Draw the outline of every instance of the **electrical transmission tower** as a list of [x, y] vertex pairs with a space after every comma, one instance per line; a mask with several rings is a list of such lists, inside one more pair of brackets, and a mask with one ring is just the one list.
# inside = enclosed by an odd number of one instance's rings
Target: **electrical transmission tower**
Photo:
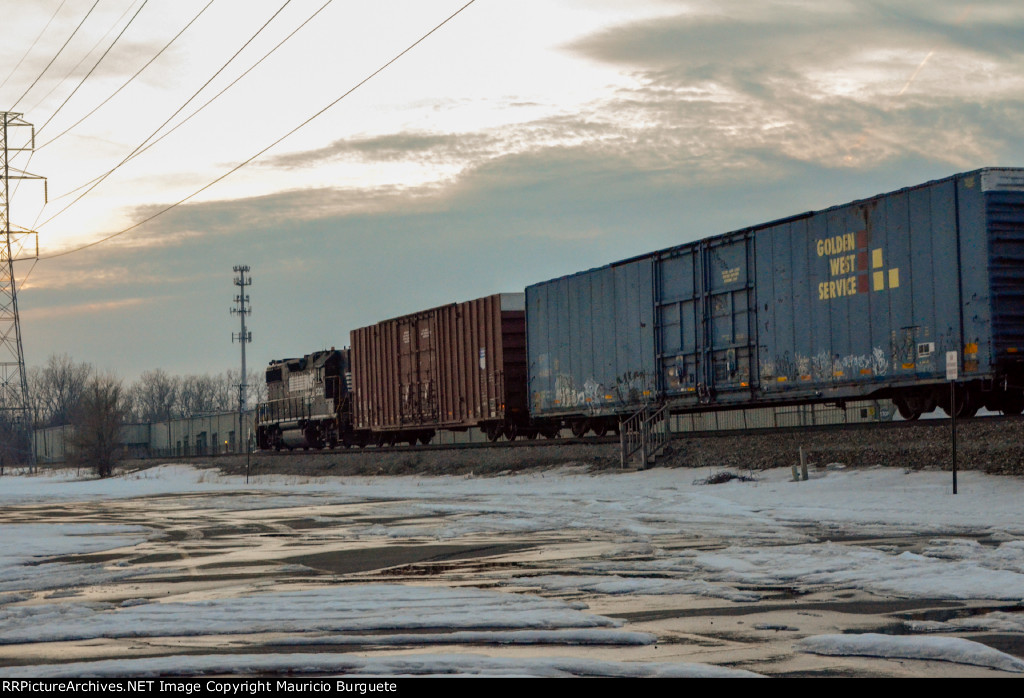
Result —
[[[45, 179], [10, 166], [13, 154], [34, 150], [35, 128], [23, 120], [20, 113], [0, 112], [0, 213], [0, 233], [3, 237], [0, 253], [0, 432], [9, 430], [0, 446], [0, 464], [6, 458], [30, 463], [34, 461], [31, 440], [32, 418], [20, 326], [14, 268], [14, 261], [38, 258], [38, 235], [33, 231], [11, 229], [11, 180]], [[24, 129], [30, 129], [28, 144], [21, 146], [11, 144], [13, 135], [24, 133]], [[30, 243], [35, 237], [34, 249]]]
[[246, 265], [237, 265], [232, 268], [238, 275], [234, 280], [234, 284], [239, 287], [239, 293], [234, 299], [236, 307], [230, 309], [231, 314], [239, 314], [241, 322], [241, 332], [232, 334], [232, 341], [238, 341], [241, 346], [241, 375], [238, 387], [239, 437], [239, 445], [244, 437], [248, 444], [248, 437], [243, 433], [243, 423], [246, 400], [247, 379], [246, 358], [246, 345], [252, 341], [252, 334], [246, 330], [246, 316], [251, 314], [251, 309], [248, 305], [249, 297], [246, 292], [247, 287], [253, 283], [251, 277], [246, 279], [246, 274], [250, 271], [250, 267]]

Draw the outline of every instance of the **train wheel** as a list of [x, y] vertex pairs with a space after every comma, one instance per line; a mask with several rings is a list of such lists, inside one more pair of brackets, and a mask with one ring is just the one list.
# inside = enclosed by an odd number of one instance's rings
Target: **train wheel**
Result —
[[541, 434], [547, 439], [553, 439], [561, 437], [561, 430], [558, 428], [548, 428], [541, 431]]
[[535, 440], [538, 436], [538, 431], [535, 429], [531, 429], [524, 432], [525, 437], [530, 440]]
[[518, 427], [515, 423], [511, 423], [506, 425], [504, 429], [504, 435], [508, 441], [515, 441], [518, 435]]
[[435, 433], [431, 431], [420, 433], [419, 440], [422, 445], [428, 445], [431, 441], [435, 434]]
[[589, 420], [579, 420], [573, 421], [571, 427], [573, 436], [578, 437], [583, 437], [590, 429], [590, 425]]
[[503, 432], [502, 426], [495, 424], [488, 424], [485, 428], [485, 433], [489, 441], [494, 442], [498, 441]]
[[923, 411], [911, 405], [908, 400], [900, 397], [895, 397], [894, 402], [902, 419], [913, 421], [919, 419]]
[[593, 431], [597, 437], [602, 437], [606, 435], [608, 431], [608, 423], [603, 421], [599, 421], [594, 424]]
[[[957, 385], [955, 389], [956, 411], [956, 417], [964, 419], [971, 418], [976, 414], [981, 405], [981, 401], [977, 391], [968, 386]], [[947, 415], [952, 417], [952, 412], [949, 400], [949, 390], [943, 390], [942, 399], [939, 405]]]

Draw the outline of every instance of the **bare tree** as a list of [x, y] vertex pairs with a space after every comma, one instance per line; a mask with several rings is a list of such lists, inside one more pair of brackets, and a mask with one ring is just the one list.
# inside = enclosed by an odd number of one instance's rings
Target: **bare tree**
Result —
[[[221, 390], [223, 395], [221, 411], [234, 411], [238, 409], [239, 387], [239, 380], [240, 370], [230, 369], [220, 376]], [[266, 390], [265, 375], [259, 371], [247, 371], [246, 409], [253, 409], [258, 403], [266, 400]]]
[[189, 417], [202, 414], [207, 414], [221, 411], [217, 379], [207, 375], [188, 375], [183, 378], [180, 384], [179, 399], [179, 405], [182, 416]]
[[41, 368], [34, 367], [28, 371], [29, 391], [35, 422], [42, 426], [56, 426], [69, 424], [93, 372], [92, 366], [87, 363], [75, 363], [68, 354], [50, 355], [45, 366]]
[[178, 400], [181, 378], [169, 376], [163, 369], [156, 369], [151, 371], [144, 372], [131, 388], [133, 406], [135, 411], [135, 419], [142, 422], [151, 422], [166, 421], [180, 415]]
[[30, 433], [20, 421], [11, 418], [12, 411], [5, 409], [0, 404], [0, 475], [4, 467], [16, 464], [26, 464], [31, 462], [31, 452]]
[[255, 408], [256, 405], [267, 400], [267, 387], [265, 373], [264, 371], [254, 371], [250, 370], [247, 377], [248, 389], [247, 395], [248, 399], [248, 403], [247, 408]]
[[92, 468], [100, 478], [111, 476], [114, 467], [121, 454], [121, 428], [126, 416], [124, 397], [121, 382], [110, 374], [95, 376], [88, 381], [75, 412], [73, 422], [75, 429], [70, 441], [69, 462], [80, 467]]
[[[127, 392], [126, 397], [133, 419], [140, 422], [159, 422], [181, 417], [187, 418], [198, 415], [236, 411], [238, 404], [238, 370], [228, 370], [221, 374], [207, 375], [171, 376], [161, 369], [144, 372]], [[263, 372], [250, 371], [247, 380], [247, 410], [266, 399], [266, 387]]]

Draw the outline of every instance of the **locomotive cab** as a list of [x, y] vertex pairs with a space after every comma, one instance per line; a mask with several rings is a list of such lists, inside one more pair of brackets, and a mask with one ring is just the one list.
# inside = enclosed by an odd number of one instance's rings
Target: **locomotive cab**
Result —
[[261, 449], [332, 448], [338, 444], [343, 434], [350, 429], [351, 415], [349, 349], [336, 350], [332, 348], [296, 358], [271, 361], [266, 370], [268, 401], [257, 406], [256, 425], [258, 444]]

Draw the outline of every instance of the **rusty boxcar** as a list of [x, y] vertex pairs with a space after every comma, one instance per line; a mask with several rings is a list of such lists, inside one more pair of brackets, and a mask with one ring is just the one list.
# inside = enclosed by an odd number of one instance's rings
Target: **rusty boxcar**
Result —
[[503, 435], [512, 438], [528, 429], [529, 421], [526, 402], [525, 321], [523, 293], [495, 294], [472, 301], [451, 304], [387, 320], [351, 332], [354, 429], [358, 438], [379, 442], [429, 442], [437, 429], [462, 430], [480, 426], [493, 441]]

